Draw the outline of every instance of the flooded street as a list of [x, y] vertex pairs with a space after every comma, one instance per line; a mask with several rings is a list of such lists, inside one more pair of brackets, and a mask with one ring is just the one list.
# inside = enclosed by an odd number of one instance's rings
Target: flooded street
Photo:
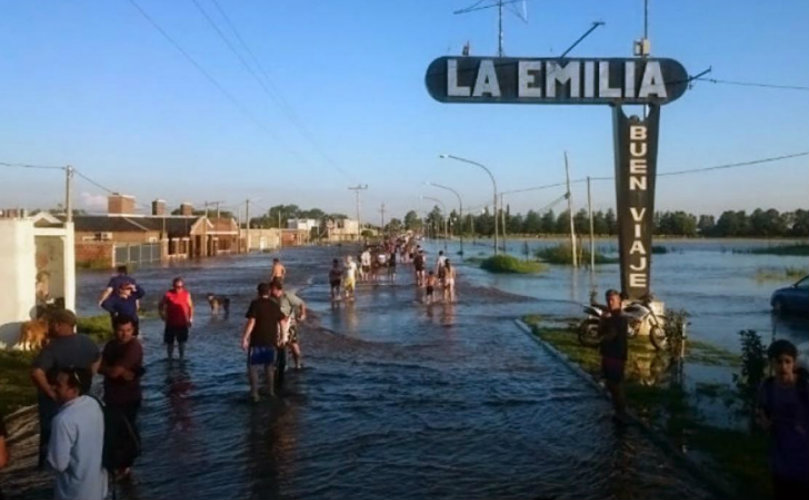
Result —
[[[153, 315], [141, 320], [147, 372], [144, 378], [144, 404], [139, 418], [145, 451], [136, 464], [136, 482], [122, 488], [120, 498], [495, 498], [709, 498], [709, 491], [633, 428], [618, 430], [613, 423], [609, 404], [514, 325], [513, 318], [545, 310], [545, 301], [509, 294], [479, 283], [472, 268], [459, 269], [458, 304], [425, 306], [418, 302], [408, 266], [400, 266], [396, 284], [360, 284], [355, 304], [329, 305], [326, 278], [329, 262], [348, 247], [286, 249], [280, 254], [288, 269], [288, 288], [297, 289], [313, 311], [301, 337], [306, 369], [288, 372], [283, 398], [250, 404], [239, 342], [244, 312], [259, 280], [267, 278], [271, 254], [210, 260], [178, 269], [143, 269], [134, 274], [147, 291], [146, 309], [152, 309], [174, 275], [182, 274], [199, 308], [185, 362], [166, 363], [161, 324]], [[26, 469], [15, 466], [1, 476], [9, 498], [50, 498], [50, 478], [44, 474], [30, 474], [34, 440], [32, 436], [14, 445], [15, 458], [22, 456]], [[93, 301], [108, 275], [90, 273], [80, 276], [80, 313], [95, 313]], [[211, 318], [203, 294], [210, 292], [231, 296], [233, 313], [229, 319]]]

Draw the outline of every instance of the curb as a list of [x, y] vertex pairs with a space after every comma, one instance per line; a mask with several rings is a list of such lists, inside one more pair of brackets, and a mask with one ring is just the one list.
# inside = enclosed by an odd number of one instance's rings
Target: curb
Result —
[[[627, 415], [633, 424], [653, 443], [660, 448], [705, 484], [710, 492], [718, 498], [736, 498], [736, 493], [732, 491], [728, 485], [716, 479], [707, 472], [703, 466], [684, 453], [667, 438], [650, 425], [640, 419], [631, 411], [627, 411]], [[548, 352], [565, 366], [573, 373], [581, 378], [596, 390], [604, 398], [609, 399], [609, 395], [605, 387], [596, 382], [593, 377], [556, 348], [533, 333], [532, 328], [520, 319], [514, 319], [516, 324], [525, 334]]]

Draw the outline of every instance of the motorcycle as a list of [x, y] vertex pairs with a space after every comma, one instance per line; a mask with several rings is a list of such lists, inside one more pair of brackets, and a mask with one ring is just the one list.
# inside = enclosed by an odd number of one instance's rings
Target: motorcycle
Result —
[[[656, 314], [648, 301], [629, 303], [622, 311], [627, 316], [629, 326], [627, 334], [629, 338], [636, 336], [645, 322], [649, 324], [649, 335], [650, 341], [657, 351], [665, 349], [668, 339], [662, 326], [661, 317]], [[587, 316], [578, 326], [578, 339], [582, 345], [590, 347], [597, 347], [601, 340], [598, 330], [599, 321], [606, 311], [606, 307], [599, 304], [592, 304], [584, 306], [583, 310]]]
[[638, 332], [644, 324], [648, 324], [648, 332], [650, 341], [656, 350], [664, 350], [668, 344], [668, 339], [663, 324], [663, 317], [656, 314], [650, 300], [643, 300], [645, 301], [634, 302], [630, 304], [623, 309], [624, 314], [629, 317], [630, 331]]

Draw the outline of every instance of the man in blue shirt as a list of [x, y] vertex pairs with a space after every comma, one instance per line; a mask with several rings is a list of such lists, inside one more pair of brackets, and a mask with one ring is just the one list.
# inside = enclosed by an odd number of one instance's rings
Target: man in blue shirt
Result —
[[55, 500], [103, 500], [107, 495], [108, 478], [102, 464], [104, 437], [104, 417], [100, 404], [90, 396], [83, 395], [93, 375], [90, 370], [71, 368], [60, 368], [52, 382], [52, 387], [61, 406], [58, 413], [53, 419], [47, 457], [48, 464], [57, 472], [54, 496]]
[[116, 317], [120, 316], [124, 316], [132, 318], [134, 322], [136, 337], [139, 333], [139, 320], [138, 316], [139, 304], [139, 299], [143, 297], [145, 292], [141, 286], [137, 284], [129, 282], [124, 282], [119, 285], [116, 293], [107, 298], [101, 303], [101, 307], [110, 313], [113, 324]]

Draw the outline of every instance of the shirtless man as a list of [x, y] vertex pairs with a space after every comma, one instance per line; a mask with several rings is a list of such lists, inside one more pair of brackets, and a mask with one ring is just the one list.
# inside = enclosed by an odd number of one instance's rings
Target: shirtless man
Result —
[[285, 278], [286, 272], [285, 266], [281, 263], [279, 258], [274, 258], [272, 267], [271, 272], [270, 281], [277, 279], [283, 282]]

